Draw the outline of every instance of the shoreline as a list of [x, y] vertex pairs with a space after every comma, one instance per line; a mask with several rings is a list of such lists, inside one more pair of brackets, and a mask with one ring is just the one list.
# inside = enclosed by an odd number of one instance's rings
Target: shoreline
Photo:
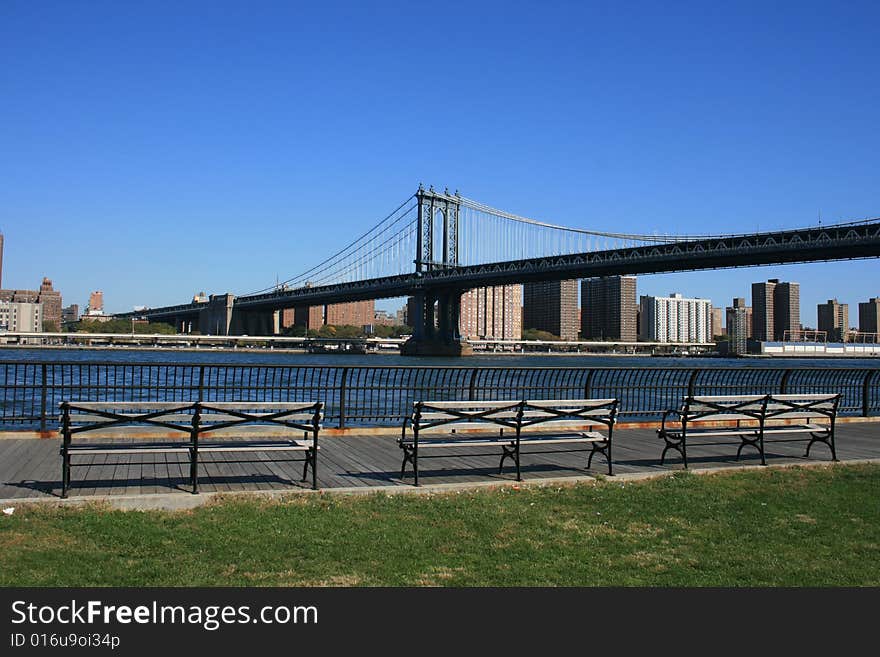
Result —
[[[482, 357], [546, 357], [657, 358], [686, 360], [691, 359], [733, 359], [747, 361], [763, 360], [774, 361], [791, 359], [798, 360], [808, 359], [829, 360], [876, 360], [880, 363], [880, 355], [860, 354], [746, 354], [735, 357], [721, 355], [716, 352], [683, 355], [675, 354], [544, 351], [487, 351], [474, 351], [473, 356]], [[387, 356], [400, 357], [400, 351], [386, 351], [359, 353], [341, 353], [327, 352], [313, 353], [301, 348], [277, 347], [179, 347], [148, 345], [139, 346], [117, 345], [48, 345], [0, 344], [0, 350], [23, 350], [106, 351], [179, 352], [192, 353], [271, 353], [325, 356], [337, 356], [343, 358], [350, 356]], [[464, 356], [465, 361], [470, 357]]]

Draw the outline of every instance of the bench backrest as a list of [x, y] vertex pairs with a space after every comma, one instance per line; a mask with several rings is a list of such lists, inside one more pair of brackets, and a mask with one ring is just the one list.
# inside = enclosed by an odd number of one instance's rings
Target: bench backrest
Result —
[[424, 431], [444, 426], [444, 430], [476, 428], [486, 424], [492, 424], [504, 428], [515, 429], [522, 413], [523, 401], [416, 401], [413, 405], [413, 411], [410, 419], [414, 429]]
[[768, 395], [722, 395], [720, 396], [693, 396], [685, 397], [682, 410], [682, 419], [687, 422], [700, 421], [711, 421], [754, 420], [761, 421], [764, 416], [768, 399]]
[[323, 418], [323, 402], [94, 402], [73, 400], [59, 403], [62, 413], [60, 420], [62, 432], [66, 421], [70, 433], [127, 426], [159, 427], [189, 433], [194, 431], [213, 431], [246, 424], [282, 426], [290, 429], [303, 430], [320, 429], [320, 423]]
[[577, 399], [573, 400], [525, 400], [523, 403], [522, 428], [536, 427], [545, 429], [562, 428], [599, 423], [611, 427], [616, 420], [618, 408], [618, 399]]
[[238, 426], [245, 424], [282, 426], [299, 430], [309, 430], [320, 428], [323, 417], [324, 402], [242, 402], [202, 402], [198, 403], [199, 415], [199, 426], [205, 430], [217, 431], [224, 428]]
[[841, 398], [841, 394], [827, 393], [820, 393], [816, 394], [787, 394], [769, 395], [766, 412], [766, 420], [835, 418]]
[[59, 404], [62, 414], [59, 420], [64, 431], [66, 422], [72, 434], [93, 429], [109, 429], [122, 426], [151, 426], [189, 433], [192, 431], [195, 414], [195, 402], [108, 402], [64, 401]]
[[618, 399], [576, 399], [572, 400], [474, 401], [420, 401], [414, 402], [411, 420], [413, 427], [421, 431], [435, 429], [447, 431], [485, 428], [486, 424], [496, 425], [500, 428], [516, 429], [537, 426], [548, 429], [565, 427], [584, 426], [599, 423], [610, 426], [614, 423], [617, 413]]
[[835, 418], [842, 395], [830, 393], [797, 393], [789, 394], [723, 396], [694, 396], [685, 398], [681, 417], [688, 422], [700, 421], [755, 420], [759, 421], [822, 418]]

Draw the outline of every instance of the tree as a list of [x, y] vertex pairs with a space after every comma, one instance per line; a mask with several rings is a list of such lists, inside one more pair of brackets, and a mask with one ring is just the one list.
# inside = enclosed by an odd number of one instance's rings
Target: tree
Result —
[[58, 326], [56, 322], [49, 320], [44, 320], [42, 323], [42, 331], [45, 332], [52, 333], [59, 332]]
[[522, 335], [522, 340], [554, 341], [561, 341], [560, 337], [546, 331], [531, 328], [523, 330]]
[[83, 319], [74, 326], [74, 331], [88, 333], [139, 334], [160, 334], [173, 335], [177, 333], [175, 327], [164, 323], [159, 323], [133, 322], [127, 319], [113, 319], [106, 321], [99, 321]]

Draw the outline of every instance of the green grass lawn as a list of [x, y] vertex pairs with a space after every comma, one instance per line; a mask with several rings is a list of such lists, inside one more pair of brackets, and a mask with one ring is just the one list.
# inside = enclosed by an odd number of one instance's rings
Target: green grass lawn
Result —
[[447, 585], [454, 586], [577, 585], [741, 586], [880, 585], [880, 465], [838, 466], [825, 468], [744, 471], [706, 476], [680, 474], [631, 484], [613, 480], [562, 487], [523, 487], [434, 495], [295, 495], [283, 501], [229, 499], [187, 512], [121, 512], [98, 508], [18, 507], [13, 516], [0, 516], [0, 586], [381, 585]]

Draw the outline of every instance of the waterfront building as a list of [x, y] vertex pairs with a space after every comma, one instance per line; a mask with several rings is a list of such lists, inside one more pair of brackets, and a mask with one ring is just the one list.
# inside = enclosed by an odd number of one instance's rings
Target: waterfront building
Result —
[[765, 341], [774, 340], [774, 314], [773, 293], [777, 280], [752, 284], [752, 335], [756, 340]]
[[348, 325], [360, 327], [370, 326], [375, 323], [375, 300], [370, 300], [345, 303], [313, 306], [282, 310], [280, 317], [281, 328], [285, 328], [294, 324], [315, 330], [325, 325]]
[[332, 304], [324, 306], [324, 323], [330, 325], [347, 325], [360, 327], [374, 324], [375, 310], [375, 300], [364, 300], [348, 303]]
[[762, 341], [780, 341], [800, 334], [800, 317], [799, 283], [782, 282], [778, 279], [771, 279], [766, 282], [752, 283], [752, 332], [754, 339]]
[[44, 277], [41, 284], [37, 298], [37, 303], [42, 304], [42, 320], [47, 326], [56, 330], [60, 330], [62, 319], [62, 297], [60, 292], [53, 289], [52, 281], [48, 278]]
[[41, 321], [57, 329], [61, 326], [61, 316], [62, 298], [60, 292], [53, 289], [51, 280], [44, 277], [38, 290], [6, 290], [0, 289], [0, 301], [19, 303], [41, 304]]
[[104, 309], [103, 291], [94, 291], [90, 293], [88, 308], [86, 314], [89, 315], [103, 315]]
[[519, 284], [485, 287], [468, 290], [461, 296], [459, 328], [460, 335], [466, 339], [491, 339], [520, 340], [522, 336], [522, 308], [523, 286]]
[[859, 332], [867, 334], [876, 334], [880, 333], [880, 297], [875, 297], [866, 302], [859, 302]]
[[635, 342], [637, 338], [639, 310], [636, 299], [636, 276], [613, 276], [583, 280], [581, 287], [582, 340], [612, 340], [628, 342]]
[[848, 304], [842, 304], [838, 303], [837, 299], [830, 299], [824, 304], [818, 304], [817, 309], [817, 330], [825, 332], [827, 341], [832, 342], [843, 342], [847, 341], [849, 330], [849, 321]]
[[642, 341], [680, 343], [708, 343], [712, 341], [711, 318], [711, 301], [707, 299], [685, 298], [679, 293], [674, 293], [667, 297], [641, 296], [640, 301], [641, 335]]
[[723, 335], [726, 333], [724, 321], [724, 311], [722, 308], [713, 306], [711, 309], [711, 333], [713, 337]]
[[726, 307], [726, 321], [727, 333], [729, 337], [730, 347], [731, 351], [736, 354], [747, 354], [748, 340], [752, 335], [752, 308], [747, 306], [744, 298], [734, 298], [732, 307]]
[[79, 321], [79, 304], [70, 304], [72, 305], [62, 308], [61, 314], [61, 326], [73, 324]]
[[42, 313], [42, 304], [34, 302], [0, 301], [0, 330], [12, 332], [34, 333], [42, 331], [43, 318]]
[[794, 339], [801, 333], [799, 283], [779, 282], [774, 290], [774, 324], [776, 340], [784, 340], [786, 335], [790, 336]]
[[746, 305], [745, 298], [733, 298], [733, 304], [725, 309], [725, 314], [726, 328], [728, 336], [732, 335], [733, 326], [737, 319], [737, 315], [742, 315], [746, 322], [745, 327], [740, 326], [737, 330], [739, 331], [739, 336], [745, 341], [753, 336], [752, 329], [753, 319], [752, 321], [753, 314], [752, 307]]
[[566, 341], [575, 341], [578, 337], [578, 315], [577, 280], [566, 280], [562, 281], [546, 281], [527, 283], [523, 285], [522, 320], [522, 329], [535, 329], [545, 331], [557, 336]]

